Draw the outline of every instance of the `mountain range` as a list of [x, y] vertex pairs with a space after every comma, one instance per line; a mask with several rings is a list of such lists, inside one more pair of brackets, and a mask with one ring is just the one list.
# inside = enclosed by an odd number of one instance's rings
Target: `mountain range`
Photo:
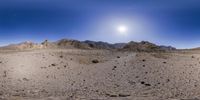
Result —
[[147, 41], [136, 42], [132, 41], [131, 41], [127, 43], [119, 43], [111, 44], [106, 42], [98, 41], [99, 42], [87, 40], [85, 41], [81, 41], [70, 39], [63, 39], [53, 42], [48, 42], [50, 41], [46, 40], [44, 42], [37, 44], [39, 43], [36, 43], [28, 41], [17, 44], [12, 44], [7, 46], [1, 47], [0, 48], [0, 49], [11, 50], [24, 50], [41, 49], [59, 49], [57, 48], [64, 49], [74, 49], [72, 48], [81, 49], [101, 49], [114, 50], [131, 51], [144, 52], [148, 52], [169, 51], [176, 50], [176, 48], [169, 46], [161, 46], [151, 43]]

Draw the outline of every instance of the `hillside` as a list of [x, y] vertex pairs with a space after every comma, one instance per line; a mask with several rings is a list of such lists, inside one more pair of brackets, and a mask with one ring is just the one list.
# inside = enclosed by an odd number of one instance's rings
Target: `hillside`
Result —
[[159, 46], [155, 44], [145, 41], [140, 42], [136, 42], [132, 41], [128, 43], [118, 43], [112, 44], [105, 42], [100, 41], [96, 42], [97, 41], [91, 41], [87, 40], [85, 41], [81, 41], [70, 39], [62, 39], [55, 42], [50, 42], [47, 40], [39, 44], [38, 43], [28, 42], [24, 42], [17, 44], [9, 45], [4, 47], [0, 47], [0, 49], [7, 50], [5, 49], [12, 50], [27, 50], [44, 49], [80, 49], [97, 49], [114, 50], [130, 51], [139, 52], [158, 52], [171, 51], [176, 50], [176, 48], [169, 46]]

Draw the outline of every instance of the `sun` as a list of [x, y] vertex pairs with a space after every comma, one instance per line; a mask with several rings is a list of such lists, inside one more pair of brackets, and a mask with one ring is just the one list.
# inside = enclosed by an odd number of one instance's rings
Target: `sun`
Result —
[[120, 25], [120, 27], [119, 25], [117, 29], [120, 34], [127, 34], [127, 29], [128, 31], [127, 26], [123, 25]]

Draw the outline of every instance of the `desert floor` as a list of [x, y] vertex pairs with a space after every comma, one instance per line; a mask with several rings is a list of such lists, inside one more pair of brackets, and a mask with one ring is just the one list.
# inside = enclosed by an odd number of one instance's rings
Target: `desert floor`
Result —
[[198, 100], [200, 97], [200, 52], [196, 51], [192, 52], [150, 53], [125, 52], [102, 50], [88, 50], [68, 49], [58, 50], [43, 50], [21, 51], [0, 51], [0, 100]]

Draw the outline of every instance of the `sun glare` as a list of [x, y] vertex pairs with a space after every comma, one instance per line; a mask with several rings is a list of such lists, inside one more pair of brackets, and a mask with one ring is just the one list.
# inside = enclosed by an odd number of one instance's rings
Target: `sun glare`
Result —
[[117, 29], [120, 34], [126, 34], [127, 32], [127, 27], [124, 25], [120, 25], [120, 27], [119, 25]]

